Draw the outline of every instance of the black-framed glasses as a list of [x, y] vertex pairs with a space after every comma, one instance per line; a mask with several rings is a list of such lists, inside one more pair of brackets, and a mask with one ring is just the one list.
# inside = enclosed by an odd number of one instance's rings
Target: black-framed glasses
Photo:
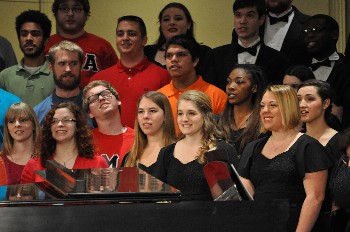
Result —
[[88, 98], [89, 105], [90, 104], [97, 102], [99, 100], [99, 96], [100, 96], [105, 99], [110, 98], [112, 95], [112, 93], [110, 89], [106, 89], [98, 93], [94, 94], [89, 97]]
[[84, 9], [80, 7], [71, 7], [73, 8], [65, 7], [61, 7], [57, 9], [62, 13], [65, 13], [66, 14], [70, 12], [71, 11], [74, 13], [79, 13]]
[[58, 125], [60, 121], [63, 125], [71, 124], [76, 122], [76, 120], [71, 118], [66, 118], [60, 119], [54, 118], [53, 120], [52, 118], [51, 125]]
[[305, 28], [302, 32], [305, 34], [313, 33], [317, 33], [321, 32], [325, 30], [329, 30], [329, 28], [325, 27], [312, 27], [310, 28]]

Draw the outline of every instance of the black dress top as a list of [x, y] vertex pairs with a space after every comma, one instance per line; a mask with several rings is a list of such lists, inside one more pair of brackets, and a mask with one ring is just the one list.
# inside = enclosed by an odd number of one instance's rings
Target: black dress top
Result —
[[348, 209], [346, 210], [350, 211], [350, 169], [348, 166], [349, 159], [345, 154], [339, 161], [339, 162], [335, 170], [334, 169], [334, 174], [332, 180], [332, 189], [334, 200], [337, 206], [341, 208]]
[[280, 154], [271, 159], [265, 157], [261, 152], [263, 148], [268, 140], [269, 136], [258, 140], [248, 144], [241, 158], [238, 171], [241, 176], [251, 181], [255, 189], [254, 198], [257, 201], [262, 201], [276, 199], [289, 199], [291, 206], [291, 214], [289, 220], [289, 228], [292, 232], [296, 228], [302, 205], [306, 195], [303, 184], [303, 179], [306, 173], [311, 173], [327, 169], [333, 165], [333, 162], [326, 150], [318, 141], [303, 133], [287, 151]]
[[325, 147], [327, 151], [328, 151], [335, 163], [341, 158], [342, 154], [342, 152], [338, 149], [338, 145], [340, 137], [341, 137], [340, 133], [336, 133], [328, 142]]
[[327, 169], [333, 165], [333, 162], [323, 146], [316, 140], [305, 134], [302, 134], [290, 148], [289, 150], [278, 155], [271, 159], [266, 158], [261, 152], [269, 137], [265, 137], [256, 141], [249, 143], [243, 153], [239, 167], [239, 174], [243, 177], [250, 180], [255, 188], [255, 193], [254, 198], [257, 200], [280, 199], [290, 199], [291, 203], [303, 204], [302, 203], [305, 197], [305, 193], [303, 184], [303, 180], [305, 173], [311, 173]]
[[[185, 164], [181, 162], [176, 158], [174, 156], [174, 150], [176, 143], [175, 143], [161, 149], [154, 167], [151, 171], [150, 174], [172, 186], [180, 190], [181, 194], [183, 200], [211, 200], [213, 199], [206, 179], [203, 170], [204, 164], [200, 164], [196, 159], [190, 162]], [[237, 166], [238, 160], [237, 155], [234, 147], [222, 141], [217, 141], [217, 150], [221, 149], [226, 151], [227, 157], [225, 158], [227, 163], [231, 163]], [[211, 161], [215, 160], [210, 155], [210, 150], [206, 154], [208, 153]], [[225, 161], [220, 158], [219, 161]]]

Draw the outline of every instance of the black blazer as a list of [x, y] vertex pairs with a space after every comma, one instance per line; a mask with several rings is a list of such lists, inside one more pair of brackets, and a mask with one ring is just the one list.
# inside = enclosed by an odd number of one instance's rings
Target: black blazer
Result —
[[343, 130], [350, 126], [350, 60], [346, 58], [343, 54], [338, 53], [340, 59], [336, 61], [332, 70], [327, 80], [331, 87], [335, 95], [334, 98], [334, 103], [339, 106], [343, 106], [342, 127]]
[[305, 23], [310, 16], [301, 13], [298, 9], [293, 6], [294, 12], [294, 17], [288, 30], [280, 51], [288, 57], [292, 65], [299, 65], [301, 64], [306, 65], [311, 61], [311, 57], [307, 51], [304, 41], [304, 36], [302, 32]]
[[[229, 44], [218, 47], [211, 50], [208, 54], [208, 63], [206, 69], [207, 76], [206, 76], [205, 80], [210, 83], [220, 88], [225, 91], [226, 89], [227, 78], [233, 68], [238, 62], [237, 46], [237, 42], [234, 44]], [[280, 84], [282, 83], [285, 71], [289, 66], [289, 62], [286, 56], [276, 50], [269, 47], [262, 43], [258, 55], [256, 62], [256, 65], [260, 66], [264, 70], [267, 79], [267, 83]]]
[[[294, 11], [294, 16], [285, 38], [282, 45], [280, 52], [287, 56], [289, 60], [291, 65], [308, 65], [311, 61], [311, 57], [307, 51], [304, 41], [304, 36], [302, 32], [305, 23], [310, 16], [304, 14], [299, 11], [296, 7], [292, 6]], [[265, 24], [260, 27], [260, 38], [262, 39], [264, 38]], [[237, 35], [233, 29], [232, 36], [232, 42], [237, 40]]]

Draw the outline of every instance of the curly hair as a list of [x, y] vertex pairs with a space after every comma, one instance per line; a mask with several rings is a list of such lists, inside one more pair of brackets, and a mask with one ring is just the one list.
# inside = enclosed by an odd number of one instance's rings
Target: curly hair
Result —
[[[179, 99], [177, 105], [183, 100], [188, 101], [192, 101], [198, 108], [203, 118], [204, 123], [202, 129], [202, 146], [199, 150], [199, 153], [197, 158], [198, 162], [202, 164], [206, 163], [206, 161], [204, 153], [211, 149], [211, 148], [216, 147], [216, 140], [219, 139], [227, 140], [227, 136], [225, 132], [217, 125], [213, 116], [212, 109], [212, 104], [209, 96], [203, 92], [196, 90], [189, 90], [182, 94]], [[185, 136], [180, 132], [179, 140], [183, 139]]]
[[43, 13], [39, 11], [35, 10], [28, 10], [21, 13], [21, 14], [16, 17], [16, 30], [18, 38], [19, 40], [20, 36], [20, 31], [23, 24], [27, 22], [33, 22], [39, 24], [41, 28], [43, 31], [43, 36], [44, 40], [48, 39], [50, 37], [52, 25], [51, 22], [47, 16]]
[[47, 114], [44, 120], [42, 132], [42, 140], [43, 142], [41, 150], [42, 166], [46, 168], [46, 161], [54, 154], [56, 147], [56, 140], [52, 136], [52, 121], [54, 116], [57, 109], [65, 108], [72, 112], [75, 118], [76, 122], [76, 129], [74, 138], [76, 142], [77, 147], [79, 156], [91, 159], [94, 157], [95, 151], [92, 134], [86, 120], [84, 112], [75, 104], [71, 102], [63, 102], [54, 106]]

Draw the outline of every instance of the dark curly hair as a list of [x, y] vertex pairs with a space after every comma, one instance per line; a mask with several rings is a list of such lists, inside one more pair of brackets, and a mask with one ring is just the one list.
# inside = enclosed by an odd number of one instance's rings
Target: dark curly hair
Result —
[[70, 102], [63, 102], [54, 106], [47, 114], [44, 121], [42, 132], [42, 140], [43, 142], [41, 152], [42, 163], [41, 163], [43, 167], [46, 167], [46, 161], [54, 154], [56, 147], [56, 142], [52, 135], [51, 126], [54, 115], [57, 109], [66, 108], [72, 112], [76, 120], [76, 127], [75, 138], [78, 150], [78, 154], [79, 156], [91, 159], [94, 157], [95, 151], [92, 134], [86, 120], [84, 112], [74, 103]]
[[28, 10], [21, 13], [21, 14], [16, 17], [16, 31], [18, 39], [20, 38], [20, 31], [23, 24], [27, 22], [33, 22], [39, 24], [41, 28], [43, 31], [43, 36], [44, 40], [48, 39], [51, 33], [52, 24], [48, 17], [43, 13], [39, 11], [35, 10]]

